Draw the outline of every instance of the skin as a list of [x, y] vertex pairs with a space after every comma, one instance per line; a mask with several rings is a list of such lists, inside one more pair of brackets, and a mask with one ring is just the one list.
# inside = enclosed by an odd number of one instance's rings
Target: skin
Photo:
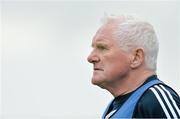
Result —
[[112, 34], [115, 29], [116, 31], [116, 28], [118, 21], [111, 20], [102, 26], [97, 32], [94, 37], [92, 41], [92, 46], [93, 50], [87, 58], [88, 62], [92, 63], [94, 68], [92, 79], [92, 84], [96, 85], [104, 89], [106, 89], [115, 97], [117, 96], [126, 94], [134, 90], [144, 83], [144, 82], [147, 78], [155, 73], [147, 68], [144, 61], [144, 49], [140, 47], [138, 48], [133, 49], [130, 51], [125, 51], [121, 48], [118, 45], [117, 41], [113, 38]]

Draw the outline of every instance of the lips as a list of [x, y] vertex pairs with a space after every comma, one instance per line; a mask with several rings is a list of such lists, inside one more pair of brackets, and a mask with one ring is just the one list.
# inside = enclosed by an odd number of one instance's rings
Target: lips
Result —
[[103, 69], [95, 67], [94, 70], [97, 71], [103, 71]]

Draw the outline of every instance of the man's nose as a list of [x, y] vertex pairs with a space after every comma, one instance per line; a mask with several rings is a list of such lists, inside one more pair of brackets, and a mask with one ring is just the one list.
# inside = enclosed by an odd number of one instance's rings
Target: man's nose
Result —
[[87, 59], [89, 63], [95, 63], [99, 61], [99, 57], [97, 56], [98, 55], [93, 52], [91, 52]]

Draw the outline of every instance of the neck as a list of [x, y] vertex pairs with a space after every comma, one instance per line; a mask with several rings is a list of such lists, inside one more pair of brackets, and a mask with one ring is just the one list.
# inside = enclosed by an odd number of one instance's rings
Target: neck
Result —
[[120, 95], [124, 95], [131, 92], [135, 90], [144, 83], [147, 79], [149, 77], [155, 74], [155, 72], [147, 70], [148, 71], [140, 71], [139, 73], [135, 72], [137, 73], [133, 73], [133, 72], [123, 79], [121, 79], [115, 82], [110, 86], [106, 89], [115, 97], [116, 97]]

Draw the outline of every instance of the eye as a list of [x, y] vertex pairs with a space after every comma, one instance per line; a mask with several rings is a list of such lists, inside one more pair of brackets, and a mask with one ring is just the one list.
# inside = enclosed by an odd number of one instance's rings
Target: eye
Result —
[[97, 48], [100, 50], [107, 50], [107, 47], [103, 45], [97, 45]]

